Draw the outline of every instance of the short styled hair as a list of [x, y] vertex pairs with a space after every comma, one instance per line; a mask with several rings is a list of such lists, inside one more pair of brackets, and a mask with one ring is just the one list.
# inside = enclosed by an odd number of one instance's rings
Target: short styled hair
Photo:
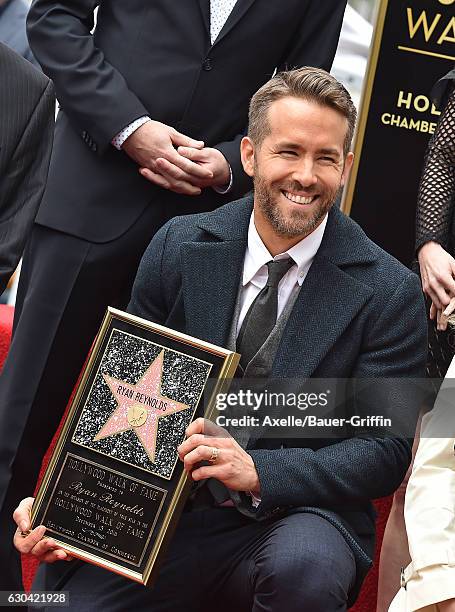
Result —
[[305, 99], [333, 109], [345, 117], [348, 123], [348, 128], [343, 149], [345, 158], [349, 153], [356, 122], [357, 112], [350, 95], [344, 86], [325, 70], [312, 67], [303, 67], [298, 69], [278, 73], [260, 88], [253, 96], [250, 103], [248, 136], [256, 146], [260, 146], [265, 138], [271, 131], [268, 114], [271, 103], [285, 97], [293, 97]]

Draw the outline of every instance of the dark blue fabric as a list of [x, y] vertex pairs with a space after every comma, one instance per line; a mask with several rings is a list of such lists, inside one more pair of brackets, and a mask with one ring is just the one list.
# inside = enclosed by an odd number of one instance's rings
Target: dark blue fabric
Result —
[[58, 588], [70, 592], [70, 610], [89, 612], [122, 612], [126, 609], [142, 612], [298, 612], [305, 610], [313, 612], [343, 612], [346, 608], [346, 601], [355, 579], [355, 560], [351, 550], [336, 528], [323, 518], [311, 514], [299, 513], [258, 523], [250, 520], [232, 509], [223, 508], [183, 514], [155, 587], [148, 589], [92, 565], [59, 563], [46, 567], [42, 566], [33, 586], [34, 590]]

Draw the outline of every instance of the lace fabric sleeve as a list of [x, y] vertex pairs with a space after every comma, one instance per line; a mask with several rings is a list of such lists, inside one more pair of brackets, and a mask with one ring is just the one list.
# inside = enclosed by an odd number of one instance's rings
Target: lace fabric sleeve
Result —
[[416, 221], [416, 252], [425, 242], [434, 241], [439, 243], [447, 250], [449, 241], [455, 195], [455, 86], [451, 92], [434, 134], [429, 143], [425, 158], [423, 172], [419, 188]]

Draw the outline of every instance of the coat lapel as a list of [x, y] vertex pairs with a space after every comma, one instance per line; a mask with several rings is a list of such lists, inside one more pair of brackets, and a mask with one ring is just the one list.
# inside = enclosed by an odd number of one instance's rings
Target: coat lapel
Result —
[[217, 45], [236, 25], [243, 17], [256, 0], [237, 0], [237, 2], [215, 41], [213, 46]]
[[273, 367], [272, 376], [280, 377], [309, 377], [324, 357], [334, 345], [337, 339], [347, 328], [352, 320], [372, 296], [372, 290], [346, 273], [331, 262], [321, 258], [316, 258], [303, 284], [282, 336]]
[[200, 226], [207, 234], [207, 241], [182, 244], [181, 256], [182, 260], [182, 283], [187, 333], [217, 345], [226, 346], [232, 322], [240, 282], [242, 278], [244, 257], [247, 244], [248, 226], [252, 208], [252, 199], [241, 200], [219, 210], [207, 217]]
[[349, 273], [348, 268], [353, 265], [367, 265], [377, 259], [360, 232], [353, 230], [352, 225], [336, 208], [330, 213], [322, 244], [315, 258], [301, 289], [284, 331], [275, 359], [271, 375], [278, 378], [285, 377], [310, 377], [318, 365], [334, 345], [338, 337], [347, 329], [351, 322], [373, 295], [372, 288]]
[[244, 248], [236, 241], [227, 242], [186, 244], [182, 246], [183, 292], [187, 333], [215, 344], [225, 346], [227, 341], [235, 305], [239, 285], [241, 277]]

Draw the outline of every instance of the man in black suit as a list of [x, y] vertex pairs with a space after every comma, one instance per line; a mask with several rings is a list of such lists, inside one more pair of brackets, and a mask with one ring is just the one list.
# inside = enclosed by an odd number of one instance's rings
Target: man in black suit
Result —
[[[368, 407], [372, 414], [398, 414], [406, 405], [388, 379], [423, 376], [426, 350], [425, 310], [417, 276], [369, 240], [359, 227], [332, 205], [351, 168], [353, 156], [349, 149], [357, 113], [345, 88], [323, 70], [305, 68], [277, 75], [252, 98], [248, 138], [242, 139], [242, 160], [246, 173], [254, 178], [254, 195], [211, 212], [173, 219], [157, 233], [143, 257], [133, 289], [129, 312], [219, 345], [238, 349], [245, 377], [303, 380], [307, 378], [383, 379]], [[115, 612], [126, 602], [135, 609], [154, 612], [224, 610], [336, 612], [345, 610], [354, 600], [373, 556], [375, 514], [370, 500], [392, 493], [400, 484], [412, 457], [409, 441], [398, 437], [380, 437], [373, 429], [360, 431], [354, 436], [328, 440], [304, 437], [296, 432], [295, 439], [247, 437], [240, 429], [237, 439], [200, 418], [188, 426], [187, 437], [177, 451], [195, 482], [213, 478], [224, 485], [228, 503], [220, 506], [202, 494], [211, 486], [201, 487], [187, 505], [154, 590], [148, 591], [87, 563], [71, 569], [64, 563], [41, 569], [36, 588], [69, 590], [73, 605]], [[17, 531], [15, 541], [18, 548], [50, 562], [67, 556], [52, 540], [41, 540], [44, 528], [40, 527], [23, 539]], [[27, 529], [30, 499], [23, 501], [14, 518], [22, 530]]]
[[0, 43], [0, 237], [0, 296], [5, 289], [9, 279], [17, 266], [44, 190], [52, 145], [55, 101], [51, 81], [8, 47]]
[[[126, 307], [140, 257], [157, 229], [174, 215], [210, 210], [247, 191], [251, 185], [240, 164], [239, 142], [247, 126], [248, 99], [278, 68], [307, 64], [330, 68], [337, 45], [346, 0], [152, 0], [105, 1], [35, 0], [28, 16], [28, 34], [33, 52], [54, 83], [61, 108], [57, 121], [54, 147], [47, 188], [24, 259], [17, 300], [15, 330], [11, 349], [0, 380], [0, 431], [4, 432], [0, 450], [0, 505], [4, 507], [4, 498], [18, 500], [33, 487], [43, 455], [60, 418], [107, 306]], [[5, 589], [15, 584], [10, 571], [14, 565], [3, 551], [0, 560], [0, 581]], [[9, 520], [9, 510], [0, 517], [2, 526]], [[97, 4], [99, 8], [93, 34], [93, 13]], [[6, 528], [0, 531], [9, 540]]]

